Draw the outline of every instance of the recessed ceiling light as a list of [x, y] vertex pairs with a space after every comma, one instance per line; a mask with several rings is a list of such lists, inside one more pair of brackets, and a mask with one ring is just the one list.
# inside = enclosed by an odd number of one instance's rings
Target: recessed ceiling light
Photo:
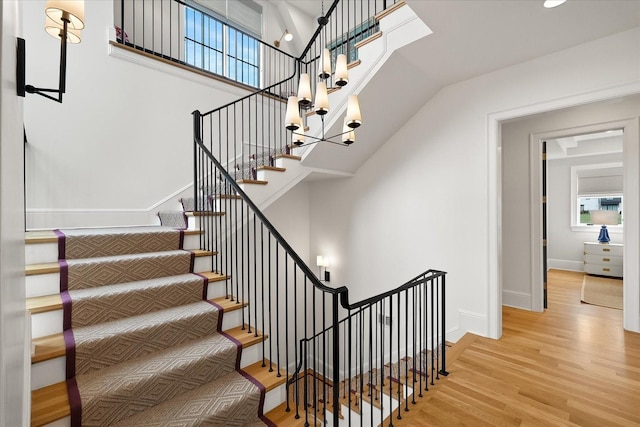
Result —
[[567, 1], [565, 0], [545, 0], [543, 6], [546, 8], [553, 8], [559, 6]]

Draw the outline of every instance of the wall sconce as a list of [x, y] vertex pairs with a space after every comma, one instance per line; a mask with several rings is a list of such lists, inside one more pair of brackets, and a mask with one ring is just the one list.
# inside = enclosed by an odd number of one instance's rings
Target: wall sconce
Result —
[[[317, 257], [317, 265], [319, 268], [319, 276], [320, 280], [324, 280], [324, 281], [329, 282], [330, 280], [330, 272], [326, 270], [330, 265], [328, 257], [324, 257], [320, 255], [318, 256]], [[324, 275], [323, 274], [323, 267], [324, 269]], [[324, 276], [324, 278], [324, 279], [321, 278]]]
[[293, 36], [286, 28], [284, 32], [282, 35], [279, 40], [275, 40], [274, 43], [274, 44], [276, 47], [280, 47], [280, 44], [283, 38], [284, 38], [284, 40], [288, 42], [292, 40], [293, 38]]
[[[61, 103], [66, 89], [66, 67], [67, 43], [81, 43], [80, 30], [84, 28], [84, 0], [47, 0], [45, 12], [46, 16], [45, 31], [54, 37], [59, 37], [61, 45], [60, 51], [59, 84], [57, 89], [40, 88], [25, 84], [26, 74], [25, 51], [25, 40], [17, 37], [17, 73], [16, 78], [18, 96], [25, 97], [26, 93], [34, 93], [55, 101]], [[57, 98], [48, 94], [57, 94]]]

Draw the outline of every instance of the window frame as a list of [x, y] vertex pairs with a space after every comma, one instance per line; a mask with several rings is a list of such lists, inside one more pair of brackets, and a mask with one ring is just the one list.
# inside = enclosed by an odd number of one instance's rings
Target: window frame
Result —
[[[580, 224], [580, 205], [579, 200], [581, 196], [578, 192], [578, 177], [579, 171], [584, 170], [604, 169], [618, 167], [623, 167], [623, 162], [614, 162], [608, 163], [572, 166], [571, 167], [571, 194], [570, 198], [571, 210], [570, 208], [571, 215], [570, 222], [572, 231], [583, 232], [583, 231], [599, 229], [601, 225], [585, 224]], [[621, 197], [624, 210], [624, 191], [618, 193], [608, 193], [594, 194], [588, 195], [594, 197]], [[606, 226], [610, 233], [623, 233], [624, 225], [624, 212], [622, 224]]]

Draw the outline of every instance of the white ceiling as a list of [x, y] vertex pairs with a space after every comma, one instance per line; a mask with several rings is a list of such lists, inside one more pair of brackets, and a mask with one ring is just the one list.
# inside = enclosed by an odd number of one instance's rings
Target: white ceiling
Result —
[[[389, 92], [392, 100], [394, 92], [402, 95], [393, 108], [394, 117], [385, 112], [384, 128], [374, 129], [376, 120], [369, 115], [366, 123], [358, 131], [358, 139], [381, 139], [380, 144], [371, 144], [366, 152], [359, 152], [354, 145], [340, 154], [338, 162], [332, 155], [335, 169], [354, 173], [382, 143], [392, 135], [399, 126], [443, 87], [480, 75], [636, 27], [640, 25], [640, 0], [569, 0], [558, 8], [544, 9], [541, 0], [404, 0], [434, 33], [396, 51], [392, 65], [385, 65], [368, 85], [360, 100], [361, 108], [365, 109], [367, 92]], [[321, 1], [316, 0], [282, 0], [288, 4], [293, 5], [312, 17], [320, 14]], [[328, 167], [318, 160], [309, 166]], [[421, 81], [420, 85], [403, 86], [412, 81]]]

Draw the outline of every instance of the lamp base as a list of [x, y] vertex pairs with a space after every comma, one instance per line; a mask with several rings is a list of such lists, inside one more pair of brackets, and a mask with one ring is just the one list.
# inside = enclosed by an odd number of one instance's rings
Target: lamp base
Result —
[[606, 244], [610, 242], [610, 239], [606, 225], [602, 225], [600, 231], [598, 238], [598, 241], [602, 244]]

